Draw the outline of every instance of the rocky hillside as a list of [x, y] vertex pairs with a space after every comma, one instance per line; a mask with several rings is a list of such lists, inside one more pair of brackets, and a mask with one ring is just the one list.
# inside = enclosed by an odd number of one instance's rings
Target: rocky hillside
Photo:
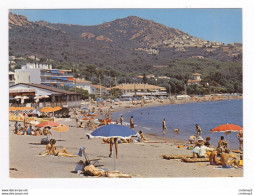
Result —
[[158, 65], [168, 65], [172, 59], [181, 58], [209, 58], [226, 61], [240, 61], [242, 57], [242, 44], [231, 44], [225, 45], [221, 43], [203, 40], [192, 36], [177, 29], [167, 27], [161, 24], [134, 16], [130, 16], [126, 18], [113, 20], [114, 21], [92, 26], [86, 26], [66, 24], [54, 24], [43, 21], [33, 22], [28, 21], [26, 17], [9, 13], [9, 47], [10, 55], [21, 56], [36, 56], [42, 59], [49, 59], [54, 62], [70, 64], [74, 62], [80, 66], [87, 64], [94, 64], [98, 67], [103, 68], [115, 68], [122, 71], [129, 72], [139, 72], [144, 69]]

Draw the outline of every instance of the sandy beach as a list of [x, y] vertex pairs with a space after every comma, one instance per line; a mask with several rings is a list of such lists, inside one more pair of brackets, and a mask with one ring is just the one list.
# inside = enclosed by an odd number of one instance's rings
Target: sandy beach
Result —
[[[161, 156], [165, 154], [169, 155], [173, 154], [190, 155], [192, 151], [185, 148], [176, 147], [181, 144], [186, 144], [186, 142], [150, 135], [145, 135], [149, 143], [122, 143], [118, 145], [118, 159], [115, 160], [116, 169], [122, 173], [129, 174], [133, 177], [142, 178], [149, 178], [154, 177], [158, 178], [169, 177], [243, 177], [243, 168], [233, 169], [217, 169], [213, 166], [209, 165], [209, 162], [188, 163], [182, 162], [178, 159], [165, 160]], [[13, 133], [13, 126], [14, 122], [10, 122], [9, 134], [10, 146], [10, 168], [14, 168], [17, 170], [10, 170], [10, 178], [77, 178], [88, 177], [71, 172], [75, 169], [76, 163], [80, 160], [84, 160], [84, 157], [71, 157], [39, 156], [38, 154], [45, 149], [45, 145], [41, 145], [40, 140], [46, 136], [17, 135]], [[109, 144], [105, 144], [101, 139], [87, 139], [86, 134], [93, 131], [82, 128], [77, 128], [75, 120], [72, 115], [71, 121], [63, 120], [58, 121], [62, 124], [71, 125], [68, 131], [61, 134], [52, 130], [52, 138], [57, 140], [56, 144], [57, 148], [66, 148], [69, 153], [73, 154], [77, 154], [80, 147], [85, 146], [89, 159], [99, 158], [102, 166], [110, 171], [114, 171], [114, 158], [109, 158]], [[163, 103], [157, 101], [143, 105], [145, 106], [159, 106], [172, 103], [165, 99]], [[115, 111], [119, 111], [123, 109], [132, 109], [125, 107], [131, 104], [126, 102], [121, 105], [113, 105]], [[113, 104], [109, 103], [104, 107], [107, 108]], [[134, 108], [142, 107], [139, 105], [133, 105]], [[182, 101], [174, 102], [175, 103], [187, 103]], [[58, 141], [60, 138], [65, 141]]]

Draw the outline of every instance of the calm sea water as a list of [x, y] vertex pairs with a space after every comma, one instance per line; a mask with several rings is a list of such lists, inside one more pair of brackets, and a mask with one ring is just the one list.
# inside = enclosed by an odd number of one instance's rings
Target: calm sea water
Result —
[[[223, 133], [210, 133], [210, 129], [212, 129], [222, 124], [227, 124], [225, 123], [240, 125], [238, 126], [243, 126], [243, 100], [226, 100], [224, 101], [207, 102], [197, 103], [192, 103], [177, 105], [176, 104], [156, 107], [144, 108], [122, 111], [124, 112], [113, 113], [113, 118], [119, 120], [120, 115], [122, 114], [125, 122], [129, 123], [130, 116], [134, 117], [135, 130], [143, 130], [144, 133], [153, 134], [160, 136], [163, 136], [162, 131], [162, 121], [165, 117], [168, 130], [165, 137], [169, 137], [174, 139], [185, 140], [187, 141], [190, 135], [196, 134], [195, 128], [195, 124], [199, 124], [202, 130], [202, 134], [201, 136], [205, 139], [206, 136], [210, 136], [212, 145], [216, 146], [222, 134], [228, 142], [230, 149], [236, 149], [240, 146], [236, 137], [236, 132], [233, 132], [227, 136]], [[177, 128], [181, 130], [177, 136], [172, 130]]]

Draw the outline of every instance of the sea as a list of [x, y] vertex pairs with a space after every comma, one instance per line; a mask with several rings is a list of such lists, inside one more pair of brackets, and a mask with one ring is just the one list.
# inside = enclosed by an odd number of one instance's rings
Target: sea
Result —
[[[137, 131], [142, 130], [146, 134], [153, 134], [157, 136], [170, 138], [179, 140], [188, 141], [188, 138], [196, 133], [195, 124], [197, 124], [201, 127], [202, 131], [201, 135], [205, 140], [206, 136], [210, 136], [211, 140], [210, 142], [213, 146], [217, 147], [220, 136], [224, 136], [228, 143], [230, 149], [239, 149], [239, 143], [236, 137], [236, 132], [232, 132], [226, 136], [225, 133], [216, 133], [218, 132], [211, 133], [210, 130], [220, 125], [225, 124], [235, 124], [243, 127], [243, 103], [242, 99], [236, 99], [234, 100], [227, 100], [204, 102], [195, 103], [175, 104], [166, 105], [162, 106], [150, 107], [141, 107], [120, 112], [113, 113], [113, 119], [117, 119], [119, 122], [120, 115], [123, 115], [125, 125], [129, 125], [129, 120], [132, 115], [134, 118], [135, 130]], [[162, 122], [165, 117], [167, 128], [167, 133], [163, 136], [162, 129]], [[180, 129], [179, 134], [176, 134], [173, 130], [176, 129]]]

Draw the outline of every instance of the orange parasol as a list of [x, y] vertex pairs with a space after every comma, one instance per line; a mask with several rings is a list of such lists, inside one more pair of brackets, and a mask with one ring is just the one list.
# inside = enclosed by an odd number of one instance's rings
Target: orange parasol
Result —
[[61, 124], [56, 122], [50, 121], [44, 121], [46, 122], [42, 122], [35, 126], [36, 127], [47, 127], [45, 126], [52, 127], [56, 127], [60, 125]]
[[237, 125], [233, 124], [225, 124], [218, 126], [210, 131], [213, 132], [226, 132], [231, 131], [229, 132], [234, 131], [242, 131], [243, 129], [243, 128]]

